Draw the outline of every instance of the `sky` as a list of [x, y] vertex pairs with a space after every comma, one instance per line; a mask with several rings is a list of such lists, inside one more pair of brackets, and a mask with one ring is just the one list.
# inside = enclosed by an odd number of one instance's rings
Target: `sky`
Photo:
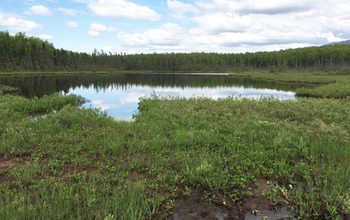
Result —
[[140, 53], [200, 52], [239, 53], [276, 50], [323, 45], [328, 43], [350, 39], [350, 4], [348, 0], [185, 0], [0, 0], [0, 31], [7, 31], [11, 34], [24, 32], [29, 36], [37, 37], [50, 42], [57, 48], [61, 48], [72, 51], [92, 53], [95, 48], [106, 52], [131, 54]]

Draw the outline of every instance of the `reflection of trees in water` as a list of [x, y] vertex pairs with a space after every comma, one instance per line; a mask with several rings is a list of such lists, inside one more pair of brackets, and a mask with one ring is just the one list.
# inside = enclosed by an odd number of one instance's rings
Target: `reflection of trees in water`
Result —
[[27, 97], [32, 97], [36, 96], [40, 97], [46, 94], [50, 94], [56, 92], [61, 92], [68, 93], [70, 89], [81, 88], [90, 88], [91, 86], [97, 91], [102, 91], [106, 89], [112, 89], [125, 90], [133, 87], [134, 86], [146, 86], [177, 87], [198, 87], [200, 88], [207, 87], [211, 88], [216, 87], [223, 87], [240, 86], [246, 88], [265, 88], [290, 91], [301, 86], [300, 85], [294, 84], [289, 84], [266, 81], [252, 80], [248, 78], [237, 78], [230, 76], [224, 76], [220, 75], [216, 76], [210, 75], [192, 75], [170, 74], [123, 74], [115, 75], [81, 74], [76, 75], [28, 76], [0, 77], [0, 84], [6, 85], [19, 88], [22, 94]]

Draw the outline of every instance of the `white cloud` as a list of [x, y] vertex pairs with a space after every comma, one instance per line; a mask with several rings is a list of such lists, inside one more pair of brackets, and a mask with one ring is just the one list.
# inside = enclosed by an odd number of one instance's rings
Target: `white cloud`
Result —
[[91, 36], [100, 36], [100, 32], [112, 32], [116, 30], [112, 27], [108, 27], [102, 24], [98, 23], [93, 23], [90, 25], [90, 29], [88, 33]]
[[89, 32], [88, 30], [88, 34], [91, 36], [96, 36], [94, 37], [100, 36], [100, 33], [99, 32], [90, 30]]
[[91, 103], [95, 105], [98, 105], [102, 104], [104, 100], [102, 99], [94, 99], [96, 100], [91, 100]]
[[170, 15], [174, 17], [175, 18], [184, 18], [186, 13], [192, 12], [193, 13], [198, 13], [199, 11], [196, 7], [191, 4], [187, 3], [183, 3], [179, 1], [175, 0], [167, 0], [167, 4], [168, 8], [172, 10], [175, 13]]
[[267, 0], [263, 1], [249, 0], [214, 0], [209, 3], [206, 1], [202, 1], [196, 2], [197, 6], [208, 12], [224, 12], [222, 13], [231, 12], [253, 13], [274, 14], [280, 14], [293, 12], [306, 11], [320, 4], [323, 0], [306, 0], [302, 1], [288, 0], [281, 1]]
[[347, 12], [350, 7], [344, 4], [345, 0], [336, 0], [336, 7], [334, 1], [324, 0], [318, 1], [312, 0], [308, 0], [301, 2], [296, 2], [289, 0], [277, 2], [273, 1], [233, 0], [220, 0], [206, 1], [202, 0], [195, 3], [200, 12], [198, 12], [190, 19], [198, 25], [186, 31], [184, 39], [187, 39], [186, 45], [195, 51], [202, 51], [233, 52], [245, 50], [250, 51], [267, 51], [306, 46], [321, 45], [330, 42], [344, 40], [345, 36], [350, 37], [350, 16]]
[[105, 46], [100, 49], [107, 53], [116, 53], [117, 52], [117, 48], [116, 48], [113, 46]]
[[6, 18], [4, 16], [0, 14], [0, 26], [3, 27], [4, 27], [10, 30], [24, 32], [30, 31], [34, 29], [38, 29], [43, 28], [42, 26], [32, 21], [25, 20], [23, 19], [19, 19], [11, 16]]
[[102, 24], [98, 23], [92, 23], [90, 26], [90, 30], [94, 31], [103, 32], [101, 31], [110, 32], [116, 30], [112, 27], [108, 27]]
[[64, 14], [72, 16], [75, 16], [79, 14], [84, 13], [84, 11], [77, 10], [73, 9], [69, 9], [61, 7], [59, 8], [58, 8], [55, 10], [62, 12]]
[[66, 21], [65, 23], [67, 27], [72, 28], [78, 27], [80, 25], [76, 22], [72, 21]]
[[28, 15], [33, 15], [31, 14], [45, 16], [50, 16], [51, 14], [51, 10], [46, 7], [42, 5], [35, 5], [31, 7], [30, 6], [29, 10], [25, 11], [24, 13]]
[[50, 35], [42, 34], [44, 35], [39, 35], [39, 38], [43, 40], [52, 40], [54, 37]]
[[89, 3], [95, 0], [73, 0], [74, 2], [81, 3]]
[[138, 5], [134, 3], [130, 2], [126, 0], [99, 0], [97, 1], [93, 1], [88, 4], [89, 9], [99, 16], [106, 17], [112, 17], [116, 18], [121, 17], [140, 20], [154, 21], [159, 20], [161, 16], [151, 9], [145, 6]]
[[201, 29], [212, 33], [231, 32], [243, 32], [247, 30], [256, 21], [252, 20], [249, 16], [240, 16], [234, 13], [213, 13], [211, 14], [207, 14], [200, 16], [194, 17], [193, 19], [196, 23], [200, 25]]
[[[326, 38], [328, 42], [329, 43], [333, 42], [337, 42], [346, 40], [348, 40], [340, 37], [338, 37], [334, 36], [334, 34], [330, 32], [326, 33], [318, 33], [319, 37], [324, 38]], [[342, 36], [342, 34], [339, 35]]]
[[122, 32], [118, 33], [118, 37], [123, 40], [127, 46], [135, 47], [142, 46], [147, 46], [155, 48], [160, 48], [158, 47], [167, 48], [174, 48], [179, 47], [181, 43], [184, 39], [184, 31], [179, 25], [171, 23], [167, 23], [159, 27], [148, 30], [143, 33], [137, 33], [131, 34]]

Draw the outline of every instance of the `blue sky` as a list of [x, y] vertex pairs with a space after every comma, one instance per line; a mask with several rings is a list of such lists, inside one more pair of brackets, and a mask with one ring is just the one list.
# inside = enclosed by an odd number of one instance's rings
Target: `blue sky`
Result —
[[202, 52], [237, 53], [244, 52], [269, 51], [291, 48], [322, 45], [331, 42], [350, 39], [350, 5], [348, 0], [285, 0], [281, 1], [269, 0], [106, 0], [0, 0], [0, 31], [8, 31], [12, 34], [19, 32], [24, 32], [29, 36], [39, 37], [53, 43], [55, 47], [74, 51], [91, 53], [94, 49], [120, 53]]

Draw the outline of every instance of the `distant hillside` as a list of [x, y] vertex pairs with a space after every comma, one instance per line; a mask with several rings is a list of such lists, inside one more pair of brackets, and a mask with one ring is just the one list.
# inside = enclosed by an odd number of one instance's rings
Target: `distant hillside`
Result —
[[350, 40], [345, 40], [347, 41], [333, 42], [326, 45], [331, 45], [344, 44], [350, 44]]

